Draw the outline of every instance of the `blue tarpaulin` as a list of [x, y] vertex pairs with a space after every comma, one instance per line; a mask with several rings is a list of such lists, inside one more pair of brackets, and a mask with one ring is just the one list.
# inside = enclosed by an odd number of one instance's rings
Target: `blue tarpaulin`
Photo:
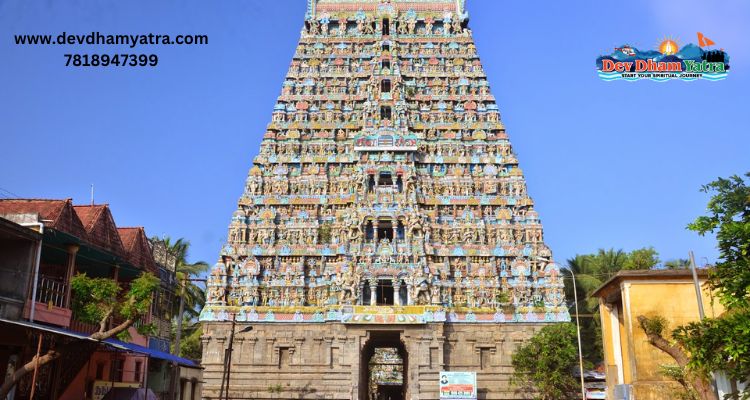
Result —
[[77, 332], [63, 328], [43, 325], [27, 321], [13, 321], [0, 318], [0, 322], [12, 324], [29, 328], [63, 335], [77, 339], [99, 342], [121, 351], [128, 351], [143, 354], [149, 357], [161, 359], [176, 363], [183, 366], [198, 368], [199, 366], [194, 362], [188, 359], [182, 358], [162, 351], [151, 349], [132, 343], [128, 343], [115, 339], [107, 339], [103, 341], [99, 341], [91, 338], [88, 334]]
[[123, 342], [116, 339], [105, 339], [103, 342], [117, 348], [124, 348], [130, 351], [147, 355], [150, 357], [165, 360], [189, 367], [197, 367], [199, 366], [189, 359], [182, 358], [172, 354], [145, 347], [132, 343]]

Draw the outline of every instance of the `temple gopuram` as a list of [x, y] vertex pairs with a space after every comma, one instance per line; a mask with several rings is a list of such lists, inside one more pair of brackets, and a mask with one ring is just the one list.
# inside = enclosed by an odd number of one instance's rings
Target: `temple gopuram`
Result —
[[[472, 38], [464, 0], [309, 0], [301, 37], [229, 228], [228, 240], [208, 278], [206, 305], [199, 316], [203, 324], [204, 398], [217, 399], [224, 386], [233, 399], [439, 399], [439, 371], [476, 371], [480, 399], [516, 399], [523, 395], [509, 385], [512, 351], [545, 324], [570, 320], [564, 299], [562, 275], [543, 239], [542, 226], [507, 135]], [[232, 339], [231, 375], [227, 378], [226, 353]]]

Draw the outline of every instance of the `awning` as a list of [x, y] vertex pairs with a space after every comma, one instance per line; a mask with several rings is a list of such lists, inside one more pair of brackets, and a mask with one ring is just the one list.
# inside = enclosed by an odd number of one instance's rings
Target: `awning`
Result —
[[55, 327], [33, 323], [28, 321], [14, 321], [0, 318], [0, 322], [11, 324], [24, 327], [43, 331], [62, 335], [82, 340], [93, 340], [89, 336], [85, 334], [67, 330], [63, 328]]
[[58, 334], [80, 340], [84, 340], [101, 343], [117, 350], [138, 353], [146, 355], [150, 357], [166, 360], [188, 367], [199, 368], [197, 364], [191, 360], [183, 358], [167, 353], [147, 348], [136, 344], [123, 342], [112, 338], [101, 341], [92, 338], [86, 334], [69, 330], [64, 328], [43, 325], [27, 321], [14, 321], [0, 318], [0, 322], [37, 330]]
[[156, 358], [176, 363], [187, 367], [200, 368], [197, 364], [191, 360], [176, 356], [176, 355], [145, 347], [132, 343], [128, 343], [115, 339], [110, 338], [103, 341], [106, 344], [116, 348], [123, 348], [129, 351], [146, 355], [152, 358]]

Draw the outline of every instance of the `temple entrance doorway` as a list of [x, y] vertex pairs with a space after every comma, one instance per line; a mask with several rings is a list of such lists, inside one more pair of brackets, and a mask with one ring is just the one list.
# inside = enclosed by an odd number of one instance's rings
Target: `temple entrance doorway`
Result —
[[408, 354], [404, 345], [400, 339], [400, 331], [370, 331], [370, 337], [361, 353], [360, 366], [361, 376], [360, 383], [359, 398], [363, 400], [404, 400], [406, 396], [408, 361]]

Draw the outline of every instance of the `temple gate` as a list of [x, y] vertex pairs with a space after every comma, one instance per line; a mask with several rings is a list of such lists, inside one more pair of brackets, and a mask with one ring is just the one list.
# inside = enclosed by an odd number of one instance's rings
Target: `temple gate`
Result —
[[217, 399], [224, 375], [225, 353], [234, 319], [238, 331], [249, 324], [254, 330], [234, 336], [229, 395], [235, 399], [437, 399], [439, 370], [477, 371], [480, 399], [520, 399], [508, 383], [512, 350], [544, 324], [569, 320], [559, 268], [543, 240], [542, 228], [475, 48], [463, 0], [310, 0], [299, 44], [229, 228], [228, 241], [210, 275], [206, 307], [202, 311], [203, 335], [204, 397]]

